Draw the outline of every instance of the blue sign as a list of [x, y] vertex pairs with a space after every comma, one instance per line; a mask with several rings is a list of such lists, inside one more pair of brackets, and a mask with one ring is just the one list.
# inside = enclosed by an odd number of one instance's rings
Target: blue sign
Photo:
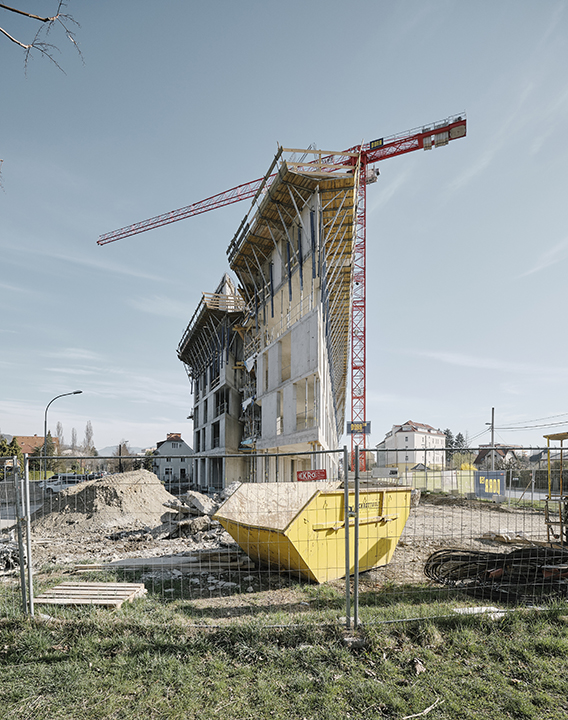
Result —
[[505, 471], [476, 471], [474, 480], [475, 484], [475, 493], [476, 497], [489, 499], [496, 495], [505, 495]]

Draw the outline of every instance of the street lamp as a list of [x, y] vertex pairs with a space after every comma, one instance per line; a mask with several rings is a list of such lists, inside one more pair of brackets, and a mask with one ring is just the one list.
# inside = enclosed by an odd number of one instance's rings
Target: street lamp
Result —
[[84, 391], [78, 390], [62, 394], [55, 397], [50, 401], [46, 407], [44, 417], [44, 442], [43, 446], [44, 472], [44, 481], [46, 480], [47, 458], [47, 416], [48, 410], [50, 406], [53, 402], [59, 398], [66, 396], [81, 394]]

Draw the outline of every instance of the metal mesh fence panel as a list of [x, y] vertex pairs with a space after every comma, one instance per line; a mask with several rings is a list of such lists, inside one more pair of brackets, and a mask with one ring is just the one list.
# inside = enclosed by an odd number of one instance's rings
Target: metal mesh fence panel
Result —
[[[148, 597], [178, 605], [191, 620], [200, 624], [213, 624], [237, 617], [261, 617], [268, 624], [289, 623], [300, 614], [305, 614], [319, 589], [302, 557], [307, 542], [301, 531], [311, 523], [314, 511], [305, 507], [318, 490], [312, 482], [293, 482], [283, 479], [286, 457], [261, 455], [248, 458], [255, 483], [218, 483], [195, 489], [189, 478], [181, 488], [176, 476], [162, 481], [138, 459], [122, 459], [120, 468], [116, 458], [49, 458], [45, 469], [42, 459], [30, 461], [31, 526], [36, 604], [42, 607], [44, 595], [54, 592], [64, 580], [71, 602], [74, 593], [89, 592], [81, 583], [131, 583], [142, 585]], [[326, 571], [339, 578], [345, 574], [345, 562], [328, 553], [317, 561], [334, 569]], [[340, 488], [339, 463], [334, 460], [323, 488]], [[237, 504], [237, 514], [226, 518], [219, 510], [232, 502]], [[293, 539], [289, 541], [285, 531], [294, 519], [296, 527]], [[93, 595], [78, 599], [99, 602], [93, 585]], [[340, 580], [337, 592], [339, 601], [343, 602]], [[343, 503], [343, 489], [334, 493]], [[213, 456], [211, 462], [225, 459], [221, 456]], [[187, 457], [188, 466], [196, 459]]]
[[26, 552], [22, 524], [18, 521], [23, 515], [22, 498], [20, 494], [21, 486], [16, 459], [2, 457], [0, 461], [0, 616], [7, 617], [18, 615], [23, 612], [25, 605], [25, 600], [22, 596], [22, 588], [25, 588]]
[[[144, 593], [151, 602], [167, 603], [196, 625], [210, 626], [246, 618], [268, 625], [308, 622], [383, 622], [438, 615], [490, 605], [541, 603], [565, 595], [568, 561], [565, 551], [561, 468], [543, 462], [526, 467], [487, 469], [464, 461], [456, 469], [444, 452], [423, 450], [419, 462], [409, 461], [405, 450], [395, 452], [389, 462], [368, 453], [362, 471], [345, 452], [247, 456], [245, 477], [235, 483], [223, 474], [227, 456], [188, 457], [185, 477], [157, 477], [145, 458], [29, 458], [29, 542], [33, 572], [33, 594], [37, 612], [64, 612], [58, 605], [119, 605]], [[3, 546], [14, 545], [16, 528], [15, 485], [6, 467], [0, 486]], [[22, 611], [21, 573], [16, 565], [3, 569], [0, 612], [4, 615]], [[205, 482], [194, 469], [203, 460], [209, 460]], [[467, 450], [473, 460], [477, 451]]]
[[[529, 453], [515, 463], [492, 459], [490, 455], [475, 464], [483, 455], [482, 449], [463, 449], [457, 461], [450, 453], [424, 449], [414, 454], [406, 448], [390, 452], [391, 466], [396, 468], [397, 482], [412, 488], [412, 507], [391, 562], [382, 568], [373, 569], [360, 578], [359, 602], [363, 621], [376, 622], [442, 613], [486, 611], [492, 607], [533, 605], [566, 597], [568, 571], [568, 554], [565, 550], [566, 535], [547, 520], [546, 507], [561, 489], [560, 469], [529, 462]], [[536, 449], [530, 455], [542, 457], [543, 451]]]

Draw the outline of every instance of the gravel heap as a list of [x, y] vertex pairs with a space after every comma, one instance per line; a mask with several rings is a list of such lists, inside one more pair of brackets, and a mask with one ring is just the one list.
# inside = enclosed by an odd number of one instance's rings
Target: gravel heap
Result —
[[173, 503], [177, 499], [165, 489], [156, 475], [144, 469], [111, 475], [95, 480], [84, 482], [69, 488], [46, 500], [42, 508], [32, 514], [32, 528], [35, 533], [51, 533], [58, 530], [67, 533], [71, 530], [82, 533], [119, 529], [124, 530], [149, 529], [160, 525], [165, 503]]

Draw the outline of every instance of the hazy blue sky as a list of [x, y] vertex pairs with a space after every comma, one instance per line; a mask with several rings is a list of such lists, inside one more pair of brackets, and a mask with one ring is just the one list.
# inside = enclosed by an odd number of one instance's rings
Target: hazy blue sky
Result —
[[[61, 421], [67, 440], [75, 427], [80, 440], [90, 419], [98, 448], [126, 439], [134, 446], [149, 446], [178, 430], [192, 443], [189, 384], [175, 349], [203, 291], [213, 291], [227, 266], [225, 251], [249, 205], [242, 203], [102, 247], [95, 244], [99, 234], [183, 206], [265, 174], [278, 146], [338, 149], [393, 134], [467, 111], [469, 136], [446, 147], [383, 161], [378, 183], [368, 187], [368, 411], [374, 446], [394, 424], [412, 420], [467, 433], [475, 444], [489, 441], [487, 423], [495, 406], [497, 428], [568, 421], [566, 294], [568, 259], [566, 180], [568, 164], [568, 3], [563, 1], [491, 0], [183, 0], [69, 0], [85, 64], [57, 29], [50, 36], [65, 74], [43, 58], [32, 59], [25, 73], [22, 51], [0, 36], [0, 156], [3, 160], [0, 196], [0, 432], [43, 435], [43, 410], [53, 396], [80, 388], [84, 394], [55, 401], [49, 412], [51, 431]], [[496, 441], [540, 445], [545, 428], [497, 431]], [[32, 38], [32, 22], [0, 10], [0, 25], [23, 40]], [[56, 6], [55, 0], [26, 0], [25, 9], [45, 15]]]

